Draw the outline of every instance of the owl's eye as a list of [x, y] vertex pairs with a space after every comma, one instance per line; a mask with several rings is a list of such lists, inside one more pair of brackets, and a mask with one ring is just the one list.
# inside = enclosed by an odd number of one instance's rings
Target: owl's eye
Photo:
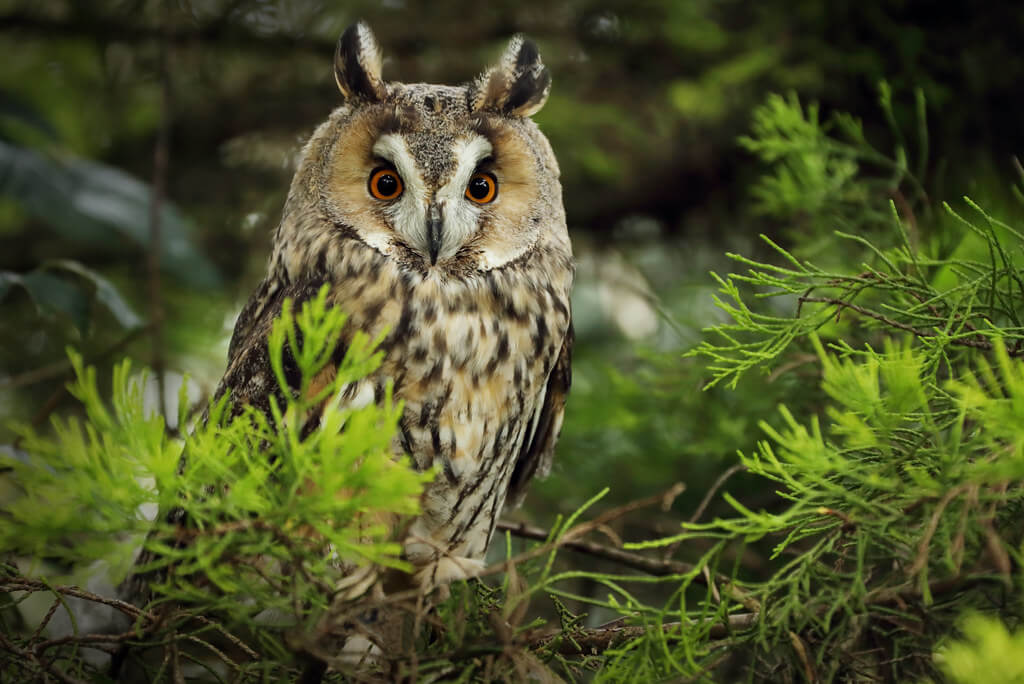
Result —
[[403, 185], [401, 180], [397, 173], [391, 169], [387, 168], [380, 168], [372, 171], [369, 181], [369, 190], [372, 196], [379, 200], [384, 200], [384, 201], [396, 199], [403, 192]]
[[479, 204], [486, 204], [491, 202], [495, 199], [497, 191], [497, 182], [494, 176], [488, 173], [479, 173], [473, 174], [465, 190], [465, 196], [469, 199]]

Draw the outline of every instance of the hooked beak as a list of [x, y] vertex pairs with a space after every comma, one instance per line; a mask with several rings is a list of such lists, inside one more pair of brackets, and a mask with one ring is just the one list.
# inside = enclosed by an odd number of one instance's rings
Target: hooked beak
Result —
[[440, 209], [435, 202], [431, 202], [428, 208], [427, 217], [427, 236], [428, 248], [431, 265], [436, 265], [438, 254], [442, 245], [442, 217]]

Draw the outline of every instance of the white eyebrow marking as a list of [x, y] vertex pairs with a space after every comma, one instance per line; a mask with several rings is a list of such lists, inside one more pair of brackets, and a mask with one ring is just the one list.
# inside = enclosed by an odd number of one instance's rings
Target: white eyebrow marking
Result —
[[420, 175], [403, 137], [395, 134], [385, 134], [378, 139], [371, 150], [374, 154], [393, 164], [401, 177], [404, 188], [403, 194], [385, 210], [389, 215], [393, 230], [423, 253], [427, 254], [426, 214], [429, 192]]
[[456, 164], [455, 181], [461, 176], [465, 177], [462, 185], [468, 183], [469, 177], [480, 162], [492, 153], [493, 148], [489, 140], [481, 136], [477, 136], [468, 140], [457, 140], [454, 145]]
[[453, 144], [453, 151], [456, 164], [454, 173], [449, 181], [437, 191], [437, 198], [442, 205], [445, 219], [445, 229], [443, 245], [438, 254], [442, 257], [451, 257], [478, 230], [481, 206], [475, 204], [465, 198], [465, 190], [472, 175], [482, 160], [492, 154], [493, 148], [489, 140], [482, 136], [476, 135], [469, 138], [458, 139]]
[[394, 134], [385, 134], [379, 138], [373, 146], [372, 151], [375, 155], [388, 161], [394, 165], [402, 177], [404, 182], [417, 176], [415, 163], [402, 137]]

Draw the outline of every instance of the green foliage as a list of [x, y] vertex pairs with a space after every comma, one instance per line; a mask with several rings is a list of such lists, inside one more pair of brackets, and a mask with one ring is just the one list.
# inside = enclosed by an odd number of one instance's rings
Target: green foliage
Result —
[[[798, 681], [977, 679], [975, 668], [999, 663], [1011, 677], [1020, 624], [1024, 386], [1019, 229], [1009, 211], [970, 186], [979, 201], [942, 205], [942, 168], [962, 187], [977, 174], [976, 156], [1013, 149], [1014, 110], [986, 102], [954, 107], [970, 91], [1014, 94], [1019, 66], [989, 34], [970, 51], [1003, 69], [965, 60], [960, 82], [935, 83], [950, 66], [929, 64], [925, 36], [905, 21], [892, 41], [891, 18], [871, 8], [824, 14], [814, 2], [758, 7], [738, 22], [725, 4], [653, 2], [626, 12], [591, 3], [547, 15], [541, 30], [529, 5], [459, 21], [460, 45], [480, 43], [479, 66], [512, 25], [537, 34], [557, 87], [538, 120], [559, 153], [571, 218], [589, 229], [619, 228], [623, 216], [655, 217], [656, 251], [692, 251], [708, 233], [727, 240], [755, 225], [766, 231], [767, 254], [730, 243], [735, 272], [717, 275], [719, 313], [709, 314], [680, 292], [679, 271], [705, 271], [697, 259], [674, 264], [672, 278], [656, 284], [660, 312], [688, 315], [687, 329], [721, 320], [684, 360], [661, 338], [644, 353], [600, 332], [582, 335], [556, 479], [538, 487], [548, 511], [567, 512], [518, 554], [513, 539], [483, 579], [455, 585], [434, 612], [416, 611], [415, 649], [374, 667], [377, 675], [429, 680]], [[425, 478], [392, 459], [388, 449], [401, 408], [393, 403], [346, 412], [333, 401], [341, 388], [376, 368], [375, 343], [359, 338], [327, 387], [314, 382], [345, 320], [319, 299], [297, 313], [286, 308], [270, 342], [276, 375], [283, 384], [285, 353], [300, 367], [300, 386], [275, 399], [270, 417], [220, 399], [187, 435], [186, 400], [175, 432], [144, 407], [149, 380], [118, 363], [109, 390], [81, 357], [71, 354], [78, 416], [54, 418], [49, 429], [18, 426], [19, 444], [2, 452], [0, 499], [0, 662], [21, 677], [101, 676], [81, 655], [85, 644], [149, 643], [158, 654], [149, 679], [178, 678], [177, 647], [186, 642], [220, 663], [189, 679], [296, 679], [307, 634], [338, 606], [337, 585], [364, 579], [367, 568], [404, 569], [390, 526], [372, 524], [380, 513], [412, 516]], [[406, 80], [470, 77], [464, 50], [440, 50], [422, 36], [443, 36], [451, 18], [429, 9], [431, 25], [366, 4], [331, 10], [300, 1], [289, 15], [246, 1], [162, 16], [146, 5], [130, 18], [109, 2], [90, 5], [67, 21], [44, 0], [39, 15], [21, 14], [12, 21], [56, 31], [13, 52], [10, 68], [30, 101], [0, 99], [4, 202], [0, 230], [20, 256], [4, 266], [0, 295], [94, 335], [96, 307], [137, 331], [129, 301], [140, 275], [104, 262], [114, 256], [147, 248], [150, 191], [132, 177], [145, 177], [153, 152], [144, 139], [170, 117], [175, 136], [168, 196], [183, 199], [225, 274], [253, 278], [281, 200], [295, 135], [337, 103], [324, 62], [343, 23], [365, 10]], [[155, 595], [143, 611], [120, 608], [134, 626], [129, 638], [56, 628], [80, 590], [57, 582], [84, 581], [98, 559], [124, 573], [135, 545], [145, 544]], [[875, 119], [831, 113], [794, 95], [772, 96], [758, 108], [738, 150], [724, 147], [766, 85], [858, 104], [859, 83], [888, 73], [900, 88], [881, 87]], [[227, 303], [198, 290], [166, 325], [176, 351], [211, 348], [194, 331], [217, 328]], [[173, 44], [174, 85], [171, 111], [162, 111], [151, 53], [119, 43], [151, 40], [166, 18]], [[166, 248], [170, 302], [206, 267], [191, 241], [179, 260]], [[40, 225], [101, 265], [86, 272], [27, 238]], [[684, 478], [689, 498], [603, 511], [597, 507], [643, 495]], [[947, 161], [933, 161], [923, 92], [938, 109]], [[184, 511], [187, 525], [151, 524], [139, 510], [145, 504]], [[977, 28], [929, 7], [929, 17], [956, 41]], [[169, 207], [162, 215], [165, 235], [186, 237], [188, 224]], [[735, 451], [746, 474], [709, 488]], [[749, 180], [756, 221], [731, 208]], [[666, 249], [659, 231], [686, 227], [685, 248]], [[34, 350], [12, 325], [8, 359]], [[323, 405], [323, 429], [302, 438], [305, 417]], [[1020, 11], [999, 7], [982, 16], [1012, 26]], [[864, 28], [878, 28], [887, 50], [863, 43]], [[98, 50], [67, 33], [96, 29]], [[768, 167], [750, 181], [746, 153]], [[1004, 125], [977, 134], [989, 112]], [[583, 547], [591, 563], [558, 549]], [[32, 597], [54, 601], [33, 614]], [[904, 104], [908, 82], [924, 86]], [[615, 491], [589, 497], [611, 479]], [[59, 78], [37, 78], [52, 63]]]
[[[52, 563], [81, 570], [98, 559], [112, 560], [122, 576], [143, 533], [150, 560], [136, 571], [154, 574], [154, 606], [169, 601], [182, 607], [169, 623], [178, 630], [194, 615], [217, 616], [228, 626], [256, 630], [252, 645], [268, 645], [283, 628], [316, 620], [333, 594], [333, 584], [359, 564], [406, 568], [391, 526], [377, 522], [380, 515], [410, 516], [419, 511], [419, 495], [432, 473], [421, 474], [392, 456], [390, 446], [402, 408], [387, 395], [381, 404], [350, 410], [338, 402], [342, 390], [380, 366], [377, 343], [357, 334], [329, 382], [320, 373], [336, 348], [346, 315], [326, 305], [326, 287], [294, 315], [288, 302], [270, 335], [269, 353], [283, 384], [283, 359], [292, 359], [302, 378], [300, 388], [271, 398], [272, 417], [248, 407], [232, 407], [229, 396], [220, 397], [190, 433], [179, 437], [165, 429], [163, 418], [143, 409], [147, 374], [134, 374], [127, 359], [115, 367], [110, 406], [101, 397], [94, 368], [84, 366], [80, 354], [69, 351], [77, 380], [68, 387], [83, 408], [83, 417], [53, 418], [50, 435], [18, 425], [21, 453], [0, 456], [18, 493], [1, 502], [0, 556], [16, 560], [21, 570], [51, 585], [67, 578], [52, 574]], [[139, 508], [156, 503], [164, 513], [181, 508], [185, 524], [145, 520]], [[318, 412], [322, 428], [304, 439], [300, 433], [308, 415]], [[164, 632], [136, 616], [147, 637], [158, 644]], [[255, 616], [269, 612], [277, 616], [271, 624], [256, 626]], [[179, 425], [187, 425], [184, 385]], [[27, 633], [19, 637], [29, 644], [40, 635]], [[12, 606], [6, 607], [2, 619], [10, 623]]]
[[1019, 656], [1024, 650], [1024, 632], [1018, 629], [1011, 634], [1004, 625], [996, 619], [976, 614], [965, 616], [959, 627], [963, 634], [963, 639], [953, 640], [938, 649], [936, 655], [941, 670], [951, 683], [966, 684], [983, 681], [992, 684], [1011, 684], [1024, 680], [1024, 663]]
[[[984, 261], [947, 254], [946, 239], [921, 240], [922, 226], [908, 203], [902, 216], [895, 201], [872, 191], [874, 179], [852, 181], [852, 174], [828, 172], [836, 167], [828, 160], [839, 150], [847, 150], [848, 160], [856, 157], [881, 158], [874, 149], [835, 142], [818, 126], [816, 108], [810, 107], [806, 118], [798, 102], [774, 97], [754, 115], [757, 137], [745, 139], [744, 144], [767, 160], [783, 162], [754, 189], [757, 195], [776, 199], [770, 210], [793, 214], [802, 199], [804, 212], [823, 225], [857, 228], [857, 232], [834, 230], [831, 240], [839, 239], [853, 258], [842, 258], [839, 268], [820, 267], [763, 236], [764, 241], [781, 257], [782, 264], [756, 262], [739, 254], [729, 256], [749, 268], [746, 272], [714, 277], [721, 287], [717, 303], [735, 322], [712, 329], [720, 339], [704, 341], [692, 353], [711, 359], [712, 383], [726, 381], [732, 386], [745, 371], [774, 363], [793, 341], [821, 329], [832, 329], [851, 354], [853, 350], [844, 314], [886, 330], [901, 330], [919, 339], [925, 351], [924, 365], [929, 369], [950, 368], [970, 349], [992, 350], [994, 337], [1017, 349], [1023, 343], [1021, 319], [1023, 290], [1014, 256], [1024, 244], [1024, 235], [965, 198], [976, 218], [964, 217], [945, 204], [946, 213], [986, 247]], [[888, 163], [896, 175], [886, 181], [890, 195], [899, 192], [900, 179], [907, 179], [905, 154], [897, 147], [896, 158]], [[785, 303], [768, 310], [747, 304], [743, 291], [748, 285], [759, 289], [755, 299], [780, 298]], [[890, 226], [889, 247], [880, 247], [868, 237], [884, 225]], [[850, 117], [836, 117], [843, 130], [862, 141], [862, 133]], [[844, 185], [851, 185], [856, 202], [847, 205]], [[854, 208], [858, 220], [842, 220], [843, 213]], [[883, 104], [888, 106], [887, 89], [883, 86]], [[883, 206], [888, 213], [885, 223], [880, 222]], [[796, 315], [779, 311], [787, 305]]]
[[[715, 278], [721, 287], [719, 305], [733, 320], [720, 325], [690, 354], [709, 359], [710, 382], [734, 385], [747, 371], [788, 365], [787, 358], [813, 351], [827, 402], [808, 416], [780, 407], [781, 424], [761, 423], [766, 438], [740, 458], [750, 473], [773, 483], [778, 502], [759, 511], [726, 493], [733, 515], [705, 523], [687, 523], [681, 535], [633, 547], [647, 548], [709, 539], [766, 550], [772, 571], [763, 579], [741, 571], [732, 580], [759, 603], [759, 620], [749, 642], [760, 647], [755, 668], [779, 679], [786, 670], [829, 681], [861, 676], [890, 680], [911, 679], [932, 674], [932, 644], [939, 635], [952, 633], [964, 613], [986, 605], [985, 585], [1000, 586], [1013, 597], [1001, 605], [1004, 620], [1020, 620], [1020, 512], [1023, 505], [1024, 373], [1019, 266], [1014, 261], [1024, 243], [1021, 233], [966, 199], [976, 218], [967, 219], [945, 206], [946, 216], [988, 246], [985, 261], [942, 252], [949, 224], [927, 211], [902, 214], [890, 203], [887, 238], [872, 221], [868, 199], [855, 234], [835, 230], [834, 244], [845, 252], [838, 268], [824, 269], [765, 237], [779, 264], [731, 255], [748, 270]], [[755, 116], [755, 136], [743, 143], [769, 161], [782, 161], [757, 189], [760, 198], [782, 193], [772, 211], [792, 213], [799, 208], [813, 225], [842, 224], [846, 196], [870, 198], [874, 178], [835, 172], [829, 160], [845, 149], [848, 159], [873, 158], [874, 152], [837, 143], [817, 124], [817, 109], [774, 97]], [[998, 643], [991, 632], [973, 656], [957, 655], [964, 666]], [[907, 162], [899, 151], [889, 165], [904, 177]], [[970, 623], [972, 640], [980, 641], [977, 623]], [[889, 106], [889, 93], [883, 88], [882, 106]], [[847, 123], [839, 133], [858, 130]]]
[[175, 474], [181, 447], [165, 433], [163, 418], [145, 414], [141, 395], [146, 375], [132, 377], [131, 361], [125, 359], [114, 369], [112, 406], [107, 407], [97, 388], [95, 368], [84, 367], [81, 356], [71, 349], [68, 353], [78, 378], [68, 389], [83, 406], [84, 420], [74, 417], [52, 419], [53, 434], [42, 436], [28, 426], [15, 426], [27, 458], [6, 461], [20, 494], [3, 504], [3, 516], [12, 522], [0, 531], [0, 553], [22, 555], [35, 559], [48, 557], [73, 566], [114, 554], [121, 533], [144, 532], [150, 525], [135, 512], [141, 505], [155, 500], [166, 507], [173, 503]]

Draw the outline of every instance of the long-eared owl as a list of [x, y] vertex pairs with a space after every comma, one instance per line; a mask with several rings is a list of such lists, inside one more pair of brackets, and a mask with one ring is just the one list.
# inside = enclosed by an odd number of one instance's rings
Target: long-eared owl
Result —
[[470, 575], [479, 568], [503, 505], [520, 500], [529, 479], [549, 468], [570, 382], [572, 253], [562, 204], [558, 165], [549, 143], [529, 117], [543, 107], [552, 81], [533, 42], [515, 37], [496, 66], [462, 87], [384, 82], [378, 45], [365, 23], [349, 27], [338, 42], [334, 74], [344, 100], [305, 144], [275, 237], [267, 275], [241, 313], [230, 345], [229, 364], [218, 392], [230, 391], [234, 402], [267, 409], [270, 392], [279, 391], [267, 358], [267, 334], [286, 297], [301, 302], [329, 283], [329, 301], [349, 314], [347, 334], [361, 329], [374, 338], [386, 331], [383, 366], [373, 375], [345, 391], [350, 402], [380, 400], [389, 381], [405, 406], [393, 452], [411, 455], [415, 468], [438, 467], [438, 475], [423, 494], [422, 512], [409, 528], [403, 547], [423, 586]]

